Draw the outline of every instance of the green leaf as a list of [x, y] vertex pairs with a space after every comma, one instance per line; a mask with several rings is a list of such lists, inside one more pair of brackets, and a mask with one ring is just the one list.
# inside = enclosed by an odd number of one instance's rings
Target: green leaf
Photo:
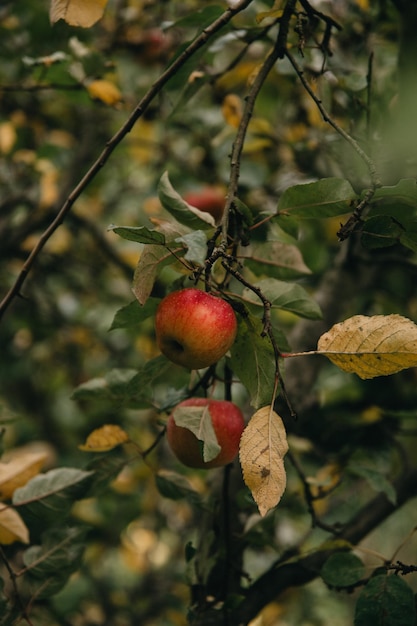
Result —
[[111, 230], [121, 237], [127, 240], [133, 241], [139, 243], [148, 244], [165, 245], [165, 234], [153, 229], [152, 230], [145, 227], [132, 227], [112, 226], [107, 229]]
[[415, 209], [417, 205], [417, 182], [415, 178], [408, 179], [401, 179], [395, 186], [384, 186], [377, 188], [370, 202], [371, 205], [378, 204], [384, 204], [388, 203], [388, 206], [394, 206], [393, 202], [401, 202], [402, 204], [406, 204]]
[[350, 211], [351, 204], [357, 197], [357, 195], [348, 181], [344, 179], [332, 178], [327, 178], [312, 183], [297, 185], [289, 188], [284, 192], [279, 201], [277, 210], [278, 214], [282, 213], [285, 215], [296, 216], [300, 218], [322, 218], [331, 217], [344, 214]]
[[401, 244], [410, 249], [414, 252], [417, 252], [417, 221], [411, 221], [404, 224], [405, 231], [401, 234], [400, 239]]
[[[289, 283], [271, 278], [267, 278], [254, 284], [272, 304], [273, 308], [277, 308], [292, 312], [304, 318], [317, 320], [322, 318], [321, 310], [317, 303], [313, 300], [305, 289], [299, 285]], [[252, 290], [246, 287], [243, 291], [243, 296], [258, 306], [264, 306], [260, 300]]]
[[26, 550], [23, 556], [23, 560], [25, 565], [33, 576], [40, 578], [44, 577], [46, 573], [56, 573], [63, 569], [73, 569], [74, 563], [81, 554], [85, 544], [85, 537], [87, 530], [85, 527], [63, 527], [49, 529], [42, 535], [42, 545], [32, 546]]
[[211, 415], [208, 406], [199, 407], [185, 406], [179, 406], [174, 409], [173, 414], [174, 420], [176, 425], [188, 429], [196, 436], [198, 440], [203, 442], [203, 459], [205, 463], [215, 459], [221, 450], [221, 446], [218, 443], [216, 435], [213, 427]]
[[224, 10], [221, 6], [215, 5], [211, 5], [192, 12], [179, 19], [174, 22], [173, 26], [185, 28], [188, 27], [196, 27], [200, 30], [209, 25], [219, 17], [221, 16]]
[[[132, 408], [138, 408], [135, 402], [141, 398], [141, 401], [149, 397], [149, 393], [138, 393], [139, 387], [135, 386], [136, 390], [135, 395], [131, 391], [130, 384], [138, 374], [138, 370], [128, 369], [115, 369], [109, 371], [105, 377], [99, 377], [91, 379], [80, 385], [74, 390], [72, 397], [79, 401], [90, 401], [96, 403], [100, 401], [108, 405], [112, 405], [119, 407], [123, 404], [126, 405], [132, 402]], [[149, 399], [146, 405], [149, 406]]]
[[402, 234], [404, 233], [404, 227], [395, 219], [387, 215], [380, 215], [367, 219], [362, 229], [361, 241], [363, 246], [369, 249], [375, 249], [389, 247], [398, 243]]
[[377, 575], [369, 580], [358, 599], [356, 607], [354, 623], [355, 626], [415, 626], [416, 614], [416, 609], [413, 591], [409, 586], [401, 577], [394, 575]]
[[[169, 91], [180, 90], [181, 94], [179, 101], [175, 103], [174, 112], [182, 112], [184, 103], [188, 104], [190, 99], [196, 92], [195, 82], [198, 82], [200, 86], [202, 81], [190, 81], [189, 79], [194, 70], [200, 69], [203, 57], [207, 63], [207, 58], [208, 52], [206, 47], [202, 47], [197, 51], [186, 61], [178, 69], [170, 79], [166, 86]], [[184, 28], [185, 24], [188, 27], [198, 27], [199, 32], [209, 25], [223, 13], [223, 9], [214, 5], [209, 6], [185, 16], [173, 23], [173, 27], [177, 27]], [[179, 47], [170, 62], [174, 61], [184, 50], [190, 42], [190, 40], [185, 40]], [[224, 32], [230, 29], [230, 25], [222, 28], [220, 32]], [[211, 79], [209, 72], [206, 80]], [[212, 45], [215, 38], [211, 38]], [[218, 32], [215, 37], [220, 37]]]
[[166, 357], [161, 354], [146, 362], [144, 366], [137, 371], [135, 376], [127, 382], [126, 391], [127, 398], [141, 397], [142, 394], [150, 395], [152, 392], [152, 387], [157, 379], [164, 376], [172, 364]]
[[[170, 92], [172, 103], [171, 116], [180, 115], [183, 110], [185, 105], [188, 105], [190, 100], [198, 91], [201, 87], [209, 81], [211, 75], [207, 75], [200, 76], [199, 69], [200, 71], [202, 60], [207, 58], [207, 50], [203, 47], [198, 50], [184, 63], [177, 70], [169, 80], [166, 85], [166, 89]], [[179, 45], [171, 61], [172, 62], [182, 54], [189, 44], [191, 40], [188, 40]], [[194, 71], [198, 71], [197, 80], [189, 80]]]
[[387, 216], [402, 223], [415, 219], [416, 211], [412, 211], [409, 205], [399, 200], [392, 200], [388, 199], [385, 201], [381, 199], [379, 202], [371, 206], [367, 214], [367, 219], [373, 218], [379, 216]]
[[215, 220], [211, 215], [200, 210], [184, 201], [178, 193], [172, 186], [166, 171], [161, 178], [158, 187], [158, 194], [162, 205], [178, 222], [194, 230], [206, 230], [215, 227]]
[[136, 402], [141, 403], [148, 400], [148, 406], [152, 405], [154, 389], [154, 384], [157, 379], [165, 375], [172, 364], [164, 355], [160, 355], [148, 361], [142, 368], [140, 368], [133, 378], [129, 380], [124, 391], [124, 402], [133, 408]]
[[382, 473], [374, 469], [362, 466], [352, 462], [347, 468], [350, 473], [365, 479], [373, 490], [374, 489], [377, 493], [382, 492], [386, 495], [389, 501], [395, 506], [397, 502], [397, 495], [393, 486]]
[[160, 355], [150, 360], [138, 370], [126, 369], [112, 369], [104, 378], [94, 378], [80, 385], [73, 393], [73, 398], [80, 401], [90, 401], [95, 404], [101, 401], [108, 409], [110, 405], [118, 409], [122, 406], [130, 408], [148, 408], [153, 406], [154, 383], [159, 377], [163, 376], [171, 366], [170, 362], [164, 355]]
[[86, 529], [78, 527], [49, 529], [43, 536], [41, 545], [32, 546], [26, 550], [23, 556], [23, 560], [32, 580], [32, 590], [38, 598], [45, 598], [55, 594], [65, 585], [71, 574], [79, 568], [84, 550]]
[[118, 456], [122, 454], [119, 452], [115, 457], [114, 454], [104, 454], [100, 456], [95, 455], [87, 465], [87, 469], [93, 472], [93, 477], [84, 496], [86, 498], [90, 497], [95, 498], [108, 489], [109, 483], [114, 480], [127, 463], [127, 459], [123, 456]]
[[254, 218], [252, 213], [249, 207], [242, 201], [239, 198], [235, 197], [233, 201], [233, 204], [235, 208], [239, 213], [242, 218], [243, 222], [248, 226], [252, 226], [254, 222]]
[[275, 380], [275, 358], [273, 348], [268, 337], [262, 337], [263, 325], [259, 319], [251, 314], [239, 321], [237, 337], [231, 349], [231, 365], [233, 370], [248, 391], [251, 404], [255, 409], [270, 404], [273, 399], [273, 395]]
[[16, 490], [13, 495], [13, 503], [18, 509], [23, 518], [27, 515], [40, 520], [45, 524], [62, 520], [67, 516], [75, 500], [83, 497], [94, 473], [68, 467], [62, 467], [51, 470], [44, 474], [40, 474], [31, 479], [25, 486]]
[[294, 245], [276, 241], [270, 242], [252, 244], [243, 257], [248, 268], [258, 276], [263, 275], [273, 278], [289, 279], [303, 275], [311, 274], [311, 270], [308, 268], [303, 259], [300, 250]]
[[204, 264], [207, 254], [207, 240], [206, 236], [202, 230], [197, 230], [195, 231], [184, 235], [176, 239], [175, 241], [183, 243], [186, 247], [187, 251], [183, 258], [189, 261], [200, 265]]
[[351, 552], [338, 552], [331, 555], [324, 564], [320, 573], [322, 578], [326, 584], [332, 587], [350, 587], [362, 579], [364, 575], [365, 569], [362, 561], [356, 555]]
[[193, 488], [191, 484], [183, 475], [167, 470], [160, 470], [155, 477], [156, 485], [159, 492], [162, 496], [174, 500], [178, 500], [185, 499], [194, 505], [202, 506], [202, 502], [200, 494]]
[[150, 245], [143, 250], [135, 270], [134, 275], [132, 289], [134, 294], [141, 305], [145, 305], [152, 291], [156, 279], [160, 271], [165, 267], [172, 264], [177, 260], [175, 256], [162, 246]]
[[109, 330], [112, 330], [120, 328], [129, 328], [136, 329], [142, 321], [150, 317], [154, 316], [157, 307], [159, 303], [159, 299], [150, 297], [142, 307], [136, 300], [123, 307], [117, 311]]
[[299, 227], [300, 229], [300, 224], [296, 217], [297, 216], [293, 216], [282, 214], [280, 214], [276, 220], [275, 220], [281, 230], [288, 235], [294, 239], [298, 239]]

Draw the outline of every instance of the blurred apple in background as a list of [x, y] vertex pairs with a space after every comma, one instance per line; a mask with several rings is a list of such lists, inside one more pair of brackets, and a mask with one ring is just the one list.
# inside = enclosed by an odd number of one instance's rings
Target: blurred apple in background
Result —
[[224, 356], [234, 342], [237, 331], [237, 323], [235, 314], [230, 304], [220, 298], [195, 288], [188, 288], [171, 293], [160, 302], [157, 310], [155, 320], [155, 328], [157, 343], [162, 353], [169, 359], [175, 363], [191, 369], [198, 369], [207, 367], [215, 363]]
[[[226, 465], [232, 462], [238, 454], [241, 435], [245, 427], [244, 419], [241, 411], [237, 405], [229, 401], [200, 398], [190, 398], [180, 403], [169, 417], [167, 424], [167, 437], [170, 447], [178, 459], [186, 466], [199, 469], [209, 469]], [[211, 417], [211, 422], [221, 450], [215, 458], [207, 462], [203, 461], [203, 444], [192, 431], [185, 427], [175, 424], [175, 413], [179, 408], [198, 407], [203, 409], [207, 407]]]
[[220, 221], [224, 211], [226, 191], [222, 186], [205, 186], [203, 187], [186, 193], [182, 196], [186, 202], [202, 211], [206, 212], [212, 215], [216, 222]]

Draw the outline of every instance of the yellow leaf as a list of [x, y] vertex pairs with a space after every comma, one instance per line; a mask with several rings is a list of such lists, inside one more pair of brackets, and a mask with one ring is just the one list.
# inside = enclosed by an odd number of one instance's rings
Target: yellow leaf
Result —
[[259, 511], [262, 517], [272, 508], [278, 504], [286, 487], [286, 474], [283, 459], [288, 450], [288, 446], [285, 429], [281, 417], [267, 405], [258, 410], [253, 416], [243, 432], [240, 444], [240, 460], [244, 480], [258, 506]]
[[15, 144], [17, 139], [17, 135], [15, 127], [10, 121], [0, 123], [0, 153], [6, 154], [10, 152]]
[[370, 10], [370, 5], [369, 0], [356, 0], [356, 3], [362, 11], [367, 12], [371, 11]]
[[19, 455], [5, 463], [0, 463], [0, 498], [5, 499], [10, 499], [16, 489], [24, 485], [33, 477], [39, 473], [49, 455], [43, 452], [38, 453], [27, 453]]
[[377, 406], [373, 405], [368, 407], [362, 411], [360, 417], [362, 421], [369, 424], [374, 423], [380, 421], [383, 417], [383, 410]]
[[222, 93], [229, 92], [240, 89], [248, 84], [248, 82], [253, 82], [252, 76], [258, 72], [260, 68], [260, 64], [256, 61], [246, 61], [240, 63], [235, 67], [229, 71], [224, 73], [216, 82], [217, 89]]
[[145, 120], [144, 118], [140, 118], [133, 128], [130, 135], [132, 140], [129, 144], [129, 149], [133, 158], [142, 164], [150, 164], [155, 162], [159, 157], [158, 151], [156, 148], [159, 140], [157, 123], [153, 120]]
[[397, 314], [389, 315], [364, 316], [360, 315], [354, 316], [334, 326], [326, 333], [320, 337], [318, 344], [318, 352], [324, 355], [342, 370], [351, 373], [355, 373], [363, 379], [373, 378], [379, 376], [391, 375], [404, 369], [417, 366], [417, 326], [410, 320]]
[[325, 497], [326, 493], [331, 491], [340, 481], [341, 469], [339, 465], [335, 463], [329, 463], [318, 470], [315, 476], [307, 477], [307, 481], [310, 486], [311, 493], [316, 498]]
[[227, 124], [235, 128], [238, 128], [242, 115], [242, 104], [241, 100], [238, 95], [232, 94], [228, 94], [224, 99], [221, 107], [223, 116]]
[[113, 83], [107, 80], [103, 79], [98, 79], [87, 84], [86, 88], [89, 94], [92, 99], [99, 100], [110, 106], [113, 106], [117, 104], [122, 100], [122, 96], [120, 91], [117, 86]]
[[50, 20], [52, 24], [62, 19], [72, 26], [89, 27], [98, 21], [102, 16], [108, 0], [51, 0], [50, 13]]
[[113, 425], [107, 424], [100, 428], [93, 431], [87, 438], [85, 444], [79, 446], [79, 449], [84, 451], [99, 452], [106, 452], [116, 447], [121, 444], [129, 441], [129, 437], [127, 433], [117, 425]]
[[275, 138], [275, 133], [273, 128], [271, 124], [267, 119], [258, 117], [253, 117], [250, 122], [248, 129], [250, 133], [261, 136], [270, 138], [271, 139]]
[[[48, 240], [44, 248], [44, 250], [53, 255], [64, 255], [71, 247], [73, 240], [71, 232], [65, 225], [61, 225], [59, 229], [54, 233], [54, 237]], [[28, 252], [32, 250], [39, 241], [41, 235], [33, 233], [24, 240], [21, 245], [21, 249]]]
[[[302, 141], [307, 137], [308, 133], [308, 128], [306, 124], [302, 122], [298, 122], [290, 125], [286, 127], [283, 133], [283, 138], [290, 143], [294, 143]], [[340, 218], [338, 215], [338, 228], [340, 228]]]
[[[304, 108], [306, 112], [308, 121], [310, 126], [317, 128], [326, 128], [327, 124], [322, 115], [316, 104], [308, 94], [303, 94], [302, 100]], [[311, 90], [319, 101], [321, 99], [320, 88], [320, 82], [317, 80], [311, 84]]]
[[18, 541], [25, 543], [29, 543], [29, 531], [18, 513], [13, 509], [4, 504], [0, 504], [0, 545], [8, 545]]
[[267, 18], [271, 18], [275, 20], [277, 20], [281, 18], [284, 12], [283, 9], [279, 9], [275, 8], [275, 9], [268, 11], [258, 13], [256, 17], [256, 22], [259, 23], [265, 19]]
[[37, 160], [36, 165], [36, 171], [40, 173], [39, 188], [40, 186], [39, 193], [40, 193], [39, 204], [41, 209], [49, 208], [55, 204], [58, 200], [61, 192], [61, 188], [59, 182], [59, 172], [55, 165], [50, 160], [43, 158]]
[[254, 138], [246, 141], [244, 145], [243, 152], [245, 154], [252, 154], [261, 152], [265, 149], [271, 148], [272, 143], [271, 139], [265, 138]]

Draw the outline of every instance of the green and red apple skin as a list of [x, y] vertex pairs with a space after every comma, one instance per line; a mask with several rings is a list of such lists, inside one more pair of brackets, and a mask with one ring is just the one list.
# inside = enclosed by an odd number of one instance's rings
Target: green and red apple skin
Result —
[[203, 457], [203, 444], [190, 430], [175, 423], [175, 410], [170, 415], [167, 424], [167, 438], [170, 448], [181, 463], [191, 468], [200, 469], [210, 469], [224, 466], [230, 464], [238, 454], [241, 435], [245, 427], [244, 417], [239, 407], [231, 401], [200, 398], [190, 398], [180, 403], [177, 407], [203, 407], [208, 406], [214, 431], [221, 450], [215, 458], [205, 463]]
[[223, 299], [195, 288], [188, 288], [171, 293], [160, 302], [157, 310], [155, 320], [155, 330], [158, 347], [165, 356], [173, 362], [189, 369], [201, 369], [214, 364], [227, 353], [235, 339], [237, 331], [237, 322], [235, 314], [230, 304]]

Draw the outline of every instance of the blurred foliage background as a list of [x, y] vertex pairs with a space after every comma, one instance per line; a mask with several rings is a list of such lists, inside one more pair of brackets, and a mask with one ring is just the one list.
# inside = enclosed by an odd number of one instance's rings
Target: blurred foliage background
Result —
[[[72, 395], [78, 386], [116, 370], [136, 370], [157, 354], [151, 319], [136, 328], [109, 330], [117, 310], [132, 301], [131, 282], [141, 249], [107, 230], [110, 224], [149, 225], [167, 218], [157, 199], [157, 183], [166, 169], [176, 189], [184, 195], [210, 185], [225, 191], [229, 176], [229, 154], [236, 130], [235, 112], [242, 108], [248, 85], [277, 33], [271, 21], [255, 19], [274, 4], [257, 0], [170, 81], [120, 145], [42, 251], [21, 292], [0, 323], [0, 408], [3, 452], [18, 449], [45, 451], [47, 466], [85, 467], [90, 458], [78, 448], [92, 430], [108, 423], [122, 425], [143, 450], [152, 445], [164, 421], [154, 410], [125, 407], [116, 400]], [[142, 96], [181, 47], [228, 6], [225, 2], [111, 0], [102, 20], [89, 30], [71, 27], [61, 21], [51, 27], [47, 0], [4, 1], [0, 9], [0, 293], [7, 293], [32, 248], [73, 189]], [[100, 494], [78, 501], [71, 514], [89, 526], [86, 551], [79, 570], [57, 596], [33, 603], [31, 624], [74, 626], [110, 625], [175, 626], [185, 624], [189, 594], [185, 554], [198, 540], [199, 513], [190, 501], [162, 498], [153, 478], [158, 467], [183, 472], [162, 441], [145, 461], [131, 449], [132, 462], [124, 465], [120, 449], [107, 455], [116, 477]], [[412, 451], [415, 441], [416, 372], [412, 371], [365, 383], [325, 365], [314, 386], [320, 401], [291, 426], [294, 454], [303, 455], [306, 471], [321, 486], [337, 485], [345, 460], [351, 474], [329, 500], [319, 501], [320, 513], [334, 521], [371, 497], [375, 490], [388, 489], [381, 477], [401, 462], [400, 445]], [[412, 119], [405, 134], [397, 131], [401, 13], [389, 1], [342, 0], [312, 3], [344, 27], [331, 38], [332, 55], [325, 58], [315, 46], [305, 46], [302, 59], [321, 98], [336, 120], [368, 148], [381, 170], [385, 185], [415, 174], [415, 159], [403, 155], [417, 124]], [[367, 171], [351, 149], [322, 118], [286, 60], [279, 63], [258, 98], [242, 158], [239, 195], [258, 217], [274, 210], [281, 193], [291, 185], [331, 176], [347, 178], [358, 191], [367, 186]], [[296, 472], [289, 466], [287, 494], [277, 511], [261, 522], [245, 490], [241, 491], [241, 515], [245, 517], [244, 571], [254, 580], [281, 554], [297, 546], [309, 533], [310, 519]], [[371, 285], [344, 303], [344, 316], [395, 312], [417, 319], [415, 254], [400, 248], [358, 252], [354, 241], [354, 272], [361, 273], [360, 262], [377, 268]], [[289, 589], [250, 625], [351, 625], [355, 596], [330, 591], [319, 579], [300, 589]], [[313, 294], [337, 256], [339, 218], [303, 221], [297, 244], [312, 273], [300, 282]], [[415, 558], [415, 541], [411, 536], [401, 551], [401, 543], [415, 525], [415, 501], [410, 502], [366, 541], [370, 569], [380, 562], [371, 551], [409, 561]], [[156, 381], [156, 396], [163, 399], [189, 382], [186, 374], [174, 367], [165, 379]], [[184, 471], [195, 490], [203, 496], [218, 488], [218, 474]], [[159, 278], [152, 295], [159, 298], [178, 275], [168, 268]], [[290, 337], [299, 320], [291, 314], [278, 313], [278, 322]], [[356, 472], [370, 464], [375, 477], [357, 491]], [[318, 528], [304, 544], [313, 546], [326, 534]], [[19, 547], [8, 546], [8, 558], [19, 560]], [[262, 241], [266, 232], [260, 227], [252, 235]]]

